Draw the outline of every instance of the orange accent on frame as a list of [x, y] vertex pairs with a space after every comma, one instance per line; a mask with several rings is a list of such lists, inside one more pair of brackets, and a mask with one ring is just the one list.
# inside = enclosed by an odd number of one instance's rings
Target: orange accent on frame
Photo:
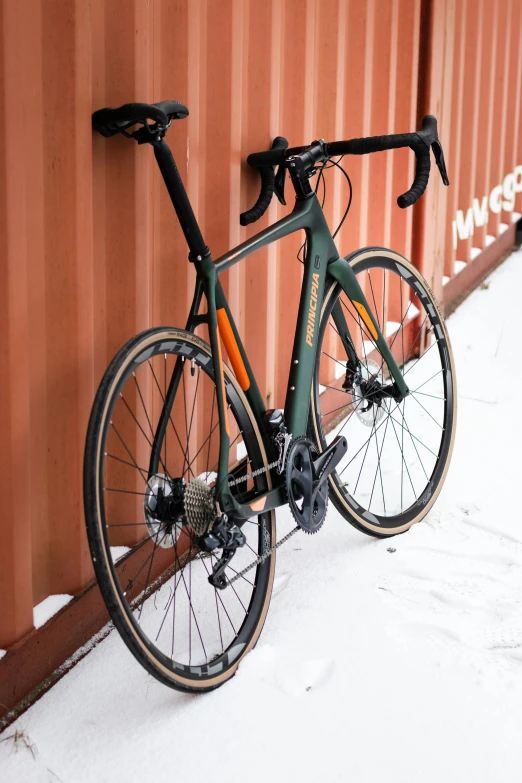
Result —
[[226, 392], [224, 380], [224, 373], [220, 340], [219, 337], [219, 328], [218, 331], [218, 340], [217, 340], [219, 360], [219, 372], [221, 381], [223, 398], [224, 403], [225, 421], [226, 431], [230, 438], [230, 432], [228, 418], [228, 413], [226, 401]]
[[220, 307], [217, 311], [217, 316], [220, 336], [225, 346], [236, 377], [243, 391], [247, 391], [250, 385], [250, 380], [231, 326], [226, 310]]
[[356, 301], [352, 300], [353, 305], [354, 305], [371, 334], [375, 340], [379, 337], [376, 329], [370, 316], [364, 305]]
[[262, 511], [264, 508], [266, 504], [266, 497], [267, 496], [263, 497], [251, 504], [251, 509], [255, 511]]

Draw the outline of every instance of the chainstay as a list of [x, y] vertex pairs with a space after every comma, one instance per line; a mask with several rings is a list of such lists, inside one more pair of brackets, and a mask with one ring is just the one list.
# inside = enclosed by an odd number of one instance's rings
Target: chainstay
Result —
[[297, 526], [292, 530], [271, 548], [267, 550], [249, 565], [239, 572], [231, 579], [227, 581], [226, 587], [230, 586], [236, 581], [258, 565], [262, 563], [277, 549], [285, 543], [296, 533], [301, 529]]
[[[273, 546], [267, 550], [255, 560], [241, 571], [235, 574], [233, 578], [227, 581], [226, 587], [231, 585], [251, 570], [265, 561], [277, 549], [289, 540], [293, 535], [299, 531], [299, 526], [297, 526]], [[229, 482], [227, 486], [231, 487], [267, 472], [279, 465], [279, 459], [264, 467]]]

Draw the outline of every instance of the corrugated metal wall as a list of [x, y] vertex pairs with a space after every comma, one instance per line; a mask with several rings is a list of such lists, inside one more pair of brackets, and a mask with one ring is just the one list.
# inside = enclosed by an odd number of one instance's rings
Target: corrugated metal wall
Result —
[[[343, 255], [365, 244], [387, 244], [416, 261], [442, 298], [444, 276], [450, 278], [499, 234], [521, 204], [522, 154], [520, 135], [522, 52], [520, 0], [270, 0], [81, 0], [3, 1], [0, 14], [0, 153], [2, 161], [0, 181], [0, 319], [2, 380], [0, 384], [0, 494], [3, 500], [0, 521], [0, 647], [6, 648], [33, 629], [33, 606], [54, 592], [75, 594], [93, 579], [82, 514], [81, 462], [87, 419], [96, 386], [111, 356], [134, 333], [155, 324], [183, 325], [194, 280], [185, 245], [150, 150], [122, 138], [107, 140], [91, 135], [91, 111], [131, 101], [181, 100], [189, 106], [190, 118], [172, 124], [168, 138], [214, 258], [287, 211], [274, 203], [266, 217], [247, 230], [240, 228], [238, 214], [255, 200], [259, 183], [243, 162], [249, 152], [267, 148], [273, 136], [284, 134], [293, 144], [413, 130], [424, 112], [437, 114], [453, 188], [444, 190], [436, 172], [427, 197], [413, 210], [399, 211], [394, 199], [412, 184], [414, 159], [407, 149], [348, 161], [354, 189], [353, 207], [338, 240]], [[261, 386], [271, 406], [283, 405], [301, 266], [295, 259], [298, 236], [264, 250], [227, 273], [225, 287]], [[333, 171], [328, 177], [327, 218], [336, 226], [348, 197], [342, 177]], [[469, 236], [474, 199], [479, 198], [478, 223], [485, 194], [490, 220]]]

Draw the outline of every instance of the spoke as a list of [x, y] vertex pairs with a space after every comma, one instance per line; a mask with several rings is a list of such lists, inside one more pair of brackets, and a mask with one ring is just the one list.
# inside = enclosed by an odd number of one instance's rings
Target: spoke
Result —
[[[151, 449], [155, 449], [152, 443], [149, 439], [145, 432], [138, 421], [134, 413], [125, 399], [122, 393], [120, 393], [120, 397], [145, 438]], [[171, 478], [164, 463], [163, 462], [160, 455], [158, 453], [158, 458], [163, 467], [165, 471], [166, 476]]]
[[[150, 577], [153, 563], [156, 551], [158, 547], [158, 536], [160, 531], [158, 531], [154, 538], [154, 547], [150, 561], [147, 576], [145, 587], [143, 591], [145, 594], [149, 585]], [[143, 608], [145, 601], [142, 601], [140, 607], [138, 615], [138, 623], [141, 618]], [[162, 541], [166, 538], [168, 532], [165, 532]]]
[[[153, 368], [151, 364], [150, 359], [146, 361], [148, 362], [150, 368], [156, 385], [163, 403], [164, 408], [166, 408], [166, 399], [163, 395], [160, 386]], [[186, 453], [183, 447], [176, 428], [172, 419], [171, 413], [169, 410], [168, 418], [172, 426], [184, 458], [186, 457]]]
[[[242, 607], [246, 615], [248, 613], [247, 610], [242, 601], [236, 590], [232, 584], [229, 584], [229, 587], [231, 587]], [[212, 553], [214, 557], [218, 558], [217, 557], [217, 556]], [[257, 558], [257, 553], [256, 556]]]
[[347, 417], [337, 434], [337, 435], [341, 435], [340, 434], [346, 425], [355, 413], [356, 413], [357, 409], [361, 404], [364, 400], [362, 396], [357, 403], [354, 408]]
[[224, 646], [222, 633], [220, 613], [219, 614], [218, 593], [217, 588], [214, 587], [215, 599], [215, 601], [217, 616], [219, 631], [221, 645], [222, 651], [222, 655], [224, 652]]
[[[198, 366], [198, 374], [196, 384], [196, 388], [194, 393], [194, 397], [193, 401], [191, 414], [189, 427], [187, 437], [187, 456], [188, 454], [189, 446], [188, 446], [192, 429], [194, 414], [196, 400], [198, 389], [200, 377], [200, 372]], [[191, 462], [194, 462], [195, 457]], [[184, 469], [182, 474], [184, 474]]]
[[374, 418], [372, 427], [372, 431], [369, 438], [367, 442], [366, 448], [361, 466], [356, 484], [354, 489], [354, 493], [356, 492], [357, 488], [362, 472], [363, 467], [365, 462], [369, 447], [370, 442], [372, 437], [372, 433], [374, 432], [375, 428], [375, 416]]
[[[391, 414], [388, 414], [392, 420], [392, 427], [394, 431], [401, 454], [403, 464], [406, 469], [407, 474], [411, 484], [414, 497], [416, 500], [416, 493], [409, 471], [407, 464], [405, 460], [403, 450], [396, 431]], [[401, 488], [401, 513], [403, 508], [403, 504], [402, 485]]]
[[[430, 480], [429, 479], [417, 448], [413, 439], [415, 437], [417, 440], [416, 436], [413, 436], [407, 424], [406, 419], [404, 414], [401, 410], [399, 405], [398, 409], [406, 428], [416, 452], [419, 461], [427, 481]], [[403, 400], [403, 408], [405, 411], [405, 400]], [[404, 435], [404, 426], [402, 435]], [[429, 448], [426, 445], [425, 448]]]
[[257, 559], [258, 556], [258, 552], [256, 552], [250, 544], [246, 541], [245, 540], [246, 545], [252, 552]]
[[126, 494], [130, 494], [142, 496], [147, 496], [147, 493], [140, 492], [120, 489], [107, 487], [103, 487], [103, 491], [108, 491]]
[[[370, 438], [360, 447], [356, 453], [352, 458], [349, 463], [345, 466], [339, 475], [346, 470], [349, 466], [371, 439], [372, 435], [370, 433]], [[380, 428], [380, 427], [384, 425], [385, 421], [383, 420], [375, 429], [376, 433]], [[391, 416], [391, 413], [387, 412], [387, 416]], [[393, 411], [398, 407], [397, 403]], [[354, 414], [352, 413], [350, 416]], [[375, 420], [374, 423], [375, 426]]]
[[[425, 324], [428, 319], [428, 315], [427, 313], [411, 346], [410, 350], [405, 360], [405, 364], [407, 364], [414, 349], [414, 347], [420, 335]], [[404, 375], [409, 371], [407, 370], [402, 374]], [[423, 357], [419, 357], [419, 359], [421, 358]]]
[[[215, 592], [227, 617], [229, 621], [233, 631], [237, 638], [237, 632], [232, 621], [223, 601], [220, 592]], [[210, 576], [210, 572], [208, 568], [204, 559], [200, 560], [203, 564], [208, 575]], [[212, 554], [212, 557], [217, 557], [216, 555]]]
[[[143, 542], [152, 541], [154, 540], [155, 544], [153, 551], [149, 554], [138, 570], [129, 580], [125, 591], [123, 591], [124, 597], [130, 588], [131, 590], [135, 581], [153, 556], [155, 552], [158, 545], [157, 539], [159, 535], [160, 531], [159, 530], [154, 539], [150, 537]], [[160, 545], [166, 537], [167, 533], [165, 533], [159, 543]], [[133, 550], [133, 551], [137, 551], [137, 548]]]
[[344, 389], [340, 389], [327, 384], [319, 384], [325, 388], [331, 389], [337, 391], [341, 393], [346, 394], [350, 393], [348, 390]]
[[133, 372], [133, 377], [138, 393], [144, 412], [146, 418], [150, 428], [152, 437], [154, 437], [154, 431], [147, 412], [139, 384], [138, 383], [135, 372]]
[[[405, 463], [404, 456], [402, 456], [401, 467], [401, 512], [403, 507], [403, 481], [404, 467]], [[401, 450], [401, 454], [403, 455], [404, 449], [404, 427], [401, 431], [401, 442], [400, 446]], [[404, 399], [402, 400], [403, 412], [404, 410], [404, 404], [405, 406]], [[400, 405], [399, 408], [400, 411]], [[392, 424], [393, 426], [393, 421]]]
[[321, 353], [325, 355], [333, 361], [343, 367], [343, 369], [346, 369], [346, 363], [334, 358], [332, 356], [322, 349], [321, 348]]
[[[164, 354], [164, 399], [166, 399], [167, 388], [166, 385], [166, 375], [167, 355], [165, 352]], [[168, 428], [166, 426], [164, 436], [164, 461], [167, 465], [167, 436]]]
[[415, 398], [417, 397], [413, 397], [414, 401], [416, 401], [441, 430], [444, 430], [444, 428], [432, 415], [424, 406], [420, 401]]
[[[403, 417], [405, 424], [405, 428], [409, 435], [418, 442], [438, 460], [438, 455], [436, 454], [427, 446], [416, 436], [412, 434], [407, 425], [404, 417]], [[403, 427], [403, 424], [395, 419], [394, 420], [392, 415], [392, 419], [400, 426]], [[399, 414], [403, 415], [399, 408]]]
[[[406, 312], [402, 318], [399, 327], [393, 337], [390, 343], [389, 347], [390, 353], [399, 334], [401, 334], [402, 348], [402, 367], [404, 367], [404, 333], [403, 326], [410, 308], [414, 300], [410, 300]], [[402, 312], [402, 283], [403, 279], [399, 275], [399, 280], [401, 299], [401, 314]], [[379, 371], [383, 371], [382, 370], [385, 360], [379, 350], [379, 352], [382, 360]], [[383, 335], [385, 340], [387, 336]], [[376, 346], [378, 351], [378, 347]]]
[[[174, 551], [176, 560], [180, 569], [182, 581], [186, 592], [190, 608], [189, 612], [194, 618], [195, 623], [201, 643], [205, 657], [208, 661], [208, 658], [199, 627], [195, 613], [192, 603], [191, 596], [188, 590], [184, 574], [184, 566], [182, 568], [177, 554], [176, 547], [174, 547]], [[191, 650], [189, 650], [189, 658], [191, 655]], [[188, 563], [191, 564], [192, 560]]]
[[411, 392], [410, 390], [410, 396], [413, 394], [417, 394], [439, 400], [440, 401], [446, 402], [446, 398], [428, 394], [427, 393], [417, 392]]
[[141, 470], [137, 464], [132, 454], [123, 440], [116, 427], [111, 420], [111, 423], [113, 430], [122, 444], [133, 463], [136, 468], [142, 473], [142, 477], [146, 483], [148, 480], [148, 472]]
[[403, 373], [404, 377], [412, 368], [417, 366], [419, 363], [427, 354], [434, 346], [438, 346], [438, 342], [436, 340], [435, 342], [431, 344], [417, 361]]
[[[252, 582], [247, 578], [243, 575], [241, 575], [241, 578], [245, 581], [253, 588], [255, 586], [253, 582]], [[231, 570], [234, 574], [238, 574], [239, 572], [232, 567], [233, 566], [228, 565], [227, 568]]]
[[[202, 450], [208, 441], [210, 441], [212, 435], [215, 430], [219, 425], [219, 422], [216, 422], [216, 423], [211, 431], [194, 456], [189, 465], [188, 468], [190, 468], [193, 464], [195, 460]], [[209, 471], [207, 469], [207, 478], [208, 476]], [[209, 444], [209, 450], [210, 448], [210, 442]]]
[[384, 514], [386, 514], [386, 507], [384, 493], [383, 480], [381, 466], [381, 462], [380, 462], [385, 440], [386, 436], [387, 429], [389, 422], [388, 418], [385, 427], [380, 452], [378, 445], [378, 439], [377, 434], [375, 440], [376, 444], [378, 465], [375, 474], [370, 501], [369, 500], [368, 510], [370, 510], [374, 490], [378, 472], [380, 476], [381, 486], [384, 510]]
[[370, 287], [374, 304], [374, 311], [377, 315], [377, 317], [379, 328], [381, 328], [378, 318], [378, 310], [377, 306], [373, 287], [371, 277], [369, 270], [367, 270], [367, 275], [370, 285]]
[[[191, 645], [192, 637], [191, 629], [192, 625], [192, 614], [193, 613], [189, 612], [189, 667], [191, 663], [191, 655], [192, 643]], [[192, 565], [192, 559], [189, 562], [189, 591], [191, 596], [192, 578], [191, 580], [192, 573], [191, 575]], [[205, 654], [206, 657], [206, 651]]]
[[[157, 634], [154, 640], [157, 642], [169, 611], [170, 607], [172, 604], [178, 586], [181, 579], [178, 575], [177, 583], [176, 581], [177, 571], [173, 575], [174, 587], [166, 605], [164, 615], [162, 620]], [[173, 655], [173, 648], [172, 650], [172, 657]]]
[[355, 406], [355, 404], [352, 399], [352, 402], [348, 402], [343, 405], [340, 406], [327, 412], [321, 414], [322, 418], [338, 411], [342, 410], [346, 410], [346, 408]]
[[[413, 301], [414, 300], [410, 300], [406, 312], [401, 321], [399, 328], [395, 334], [390, 344], [390, 351], [398, 335], [400, 331], [402, 335], [401, 339], [403, 344], [402, 352], [403, 358], [403, 367], [404, 365], [404, 336], [403, 325]], [[402, 282], [402, 278], [400, 278], [400, 285]], [[402, 301], [401, 303], [401, 313], [402, 311]], [[402, 290], [401, 292], [401, 300], [402, 298]]]
[[139, 471], [142, 476], [147, 482], [146, 476], [148, 472], [141, 468], [135, 463], [131, 463], [107, 452], [105, 452], [104, 456], [109, 457], [114, 460], [131, 467]]
[[417, 390], [421, 388], [424, 386], [437, 376], [443, 373], [444, 369], [442, 369], [438, 371], [426, 381], [424, 382], [414, 390], [409, 393], [415, 393], [419, 391]]
[[183, 476], [185, 472], [185, 465], [186, 461], [190, 462], [190, 457], [188, 456], [189, 452], [189, 434], [187, 418], [186, 388], [185, 381], [185, 373], [184, 371], [185, 363], [184, 361], [182, 372], [183, 399], [184, 403], [184, 417], [185, 421], [186, 441], [186, 451], [184, 455], [184, 458], [182, 474]]

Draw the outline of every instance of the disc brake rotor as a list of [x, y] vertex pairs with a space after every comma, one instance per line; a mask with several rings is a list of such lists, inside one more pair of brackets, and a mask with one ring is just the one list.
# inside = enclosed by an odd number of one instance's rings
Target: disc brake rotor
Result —
[[381, 367], [374, 361], [370, 359], [360, 363], [360, 373], [363, 384], [353, 386], [354, 401], [356, 405], [355, 412], [357, 417], [365, 426], [370, 427], [377, 426], [384, 416], [385, 412], [383, 406], [378, 404], [367, 397], [365, 392], [364, 385], [370, 383], [373, 379], [381, 383]]

